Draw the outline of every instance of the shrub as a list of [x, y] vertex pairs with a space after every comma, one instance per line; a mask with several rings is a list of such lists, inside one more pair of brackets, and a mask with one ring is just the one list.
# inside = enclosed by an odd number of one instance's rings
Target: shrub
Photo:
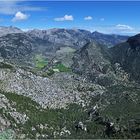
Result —
[[10, 64], [2, 62], [0, 62], [0, 68], [7, 69], [13, 69], [13, 66]]
[[61, 63], [59, 64], [57, 64], [54, 68], [59, 70], [61, 72], [70, 72], [71, 70], [71, 69], [65, 66]]

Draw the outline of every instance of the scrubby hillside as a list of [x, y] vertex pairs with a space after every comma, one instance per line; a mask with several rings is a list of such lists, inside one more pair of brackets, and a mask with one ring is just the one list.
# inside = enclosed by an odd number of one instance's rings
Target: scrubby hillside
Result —
[[131, 139], [140, 138], [140, 121], [139, 117], [140, 113], [139, 105], [140, 101], [140, 86], [137, 82], [139, 79], [139, 35], [128, 39], [128, 41], [115, 46], [109, 49], [103, 44], [91, 39], [91, 33], [83, 30], [51, 29], [53, 30], [35, 30], [24, 33], [14, 33], [5, 35], [0, 37], [0, 52], [1, 56], [0, 61], [0, 139], [52, 139], [54, 138], [65, 139]]

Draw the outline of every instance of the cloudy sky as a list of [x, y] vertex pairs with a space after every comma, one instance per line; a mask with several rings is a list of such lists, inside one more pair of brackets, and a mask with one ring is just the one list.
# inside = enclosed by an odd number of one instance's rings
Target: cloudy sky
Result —
[[91, 31], [95, 31], [96, 30], [100, 32], [106, 33], [129, 34], [135, 34], [140, 32], [140, 1], [131, 2], [113, 1], [115, 2], [100, 1], [96, 2], [94, 1], [90, 1], [86, 2], [86, 1], [81, 2], [71, 1], [51, 1], [53, 2], [47, 1], [36, 1], [14, 0], [8, 1], [6, 0], [2, 1], [0, 0], [0, 25], [3, 26], [16, 26], [24, 30], [32, 29], [37, 28], [41, 29], [56, 28], [77, 28], [86, 29]]

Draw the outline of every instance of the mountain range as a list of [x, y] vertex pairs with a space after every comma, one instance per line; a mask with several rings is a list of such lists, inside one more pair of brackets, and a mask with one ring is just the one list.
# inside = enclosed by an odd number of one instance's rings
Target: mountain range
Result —
[[140, 34], [131, 37], [118, 35], [113, 35], [103, 34], [96, 31], [92, 33], [88, 31], [79, 29], [56, 29], [40, 30], [36, 29], [25, 32], [15, 27], [0, 27], [0, 139], [49, 139], [57, 138], [62, 139], [115, 139], [134, 139], [140, 137], [140, 121], [139, 117], [140, 113], [139, 105], [140, 101], [140, 66], [139, 62], [140, 52]]
[[[14, 59], [27, 58], [25, 55], [30, 55], [30, 53], [34, 53], [34, 54], [39, 52], [44, 55], [49, 55], [47, 54], [51, 52], [54, 53], [62, 48], [67, 47], [71, 48], [75, 50], [81, 48], [90, 41], [96, 41], [106, 46], [107, 47], [111, 47], [119, 43], [123, 42], [127, 40], [128, 36], [110, 35], [103, 34], [98, 32], [94, 32], [92, 33], [88, 31], [79, 29], [58, 29], [40, 30], [36, 29], [27, 31], [28, 32], [24, 32], [16, 27], [1, 27], [0, 30], [0, 36], [1, 34], [0, 41], [0, 47], [1, 53], [0, 51], [2, 57], [11, 59], [16, 58]], [[32, 57], [33, 55], [29, 56]]]

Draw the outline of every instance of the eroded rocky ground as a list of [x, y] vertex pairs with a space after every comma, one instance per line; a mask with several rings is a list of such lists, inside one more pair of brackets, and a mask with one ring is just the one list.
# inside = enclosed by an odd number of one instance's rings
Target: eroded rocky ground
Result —
[[[91, 33], [81, 30], [73, 30], [55, 29], [47, 31], [42, 31], [34, 30], [27, 33], [23, 33], [16, 29], [9, 34], [3, 35], [0, 39], [0, 52], [1, 56], [0, 61], [0, 139], [45, 139], [49, 138], [70, 139], [99, 139], [103, 138], [106, 139], [110, 138], [119, 139], [131, 139], [140, 138], [140, 107], [139, 109], [140, 101], [139, 66], [134, 62], [138, 62], [139, 54], [139, 36], [132, 38], [131, 42], [122, 43], [118, 46], [109, 49], [105, 46], [106, 42], [112, 36], [106, 36], [106, 40], [101, 34], [96, 33], [99, 37], [100, 43], [97, 42], [91, 39]], [[135, 41], [136, 37], [137, 46], [133, 46]], [[111, 46], [115, 43], [112, 41]], [[78, 38], [75, 39], [73, 35]], [[104, 45], [100, 44], [102, 41]]]
[[139, 138], [139, 131], [140, 127], [139, 123], [139, 98], [140, 98], [139, 94], [140, 90], [138, 84], [124, 80], [120, 78], [121, 82], [117, 82], [107, 87], [87, 81], [84, 77], [78, 75], [71, 72], [57, 72], [50, 76], [44, 77], [37, 75], [25, 70], [14, 67], [8, 67], [0, 69], [0, 78], [1, 82], [0, 84], [1, 88], [0, 95], [0, 109], [1, 113], [0, 120], [1, 125], [0, 126], [0, 138], [4, 138], [8, 139], [15, 138], [32, 138], [36, 139], [57, 138]]

